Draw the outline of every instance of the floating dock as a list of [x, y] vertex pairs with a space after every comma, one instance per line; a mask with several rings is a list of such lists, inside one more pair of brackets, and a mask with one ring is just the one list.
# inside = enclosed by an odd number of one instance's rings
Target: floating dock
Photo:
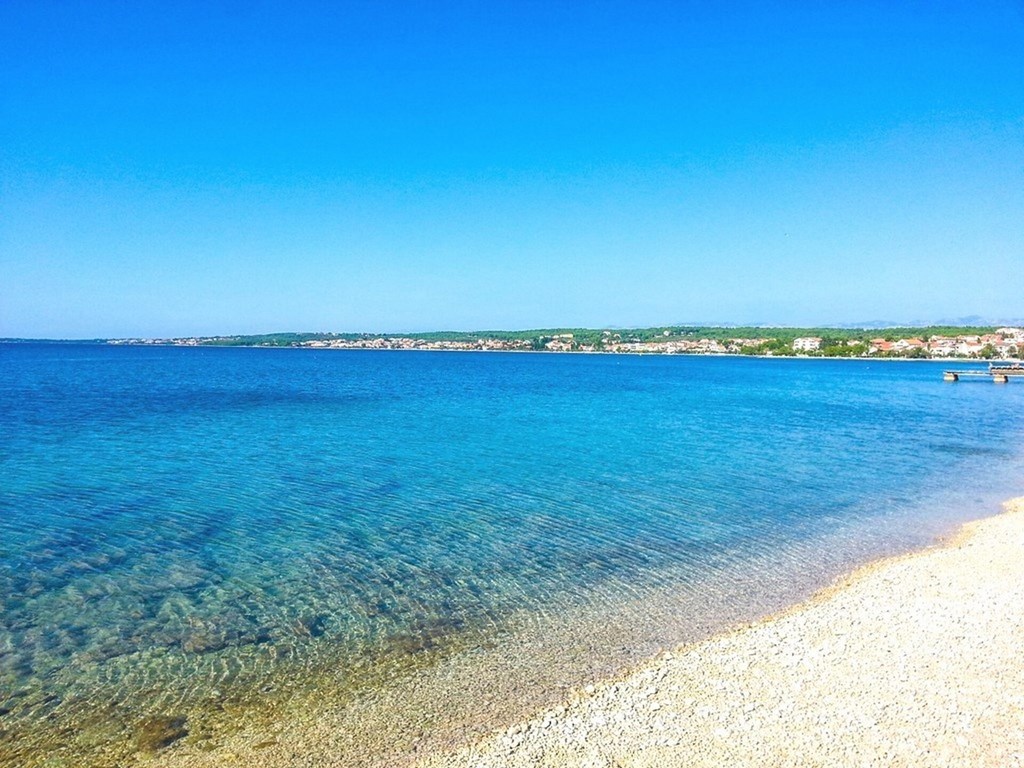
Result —
[[1008, 383], [1011, 377], [1020, 377], [1024, 381], [1024, 365], [1018, 364], [998, 366], [991, 364], [987, 370], [978, 369], [958, 370], [946, 370], [943, 374], [943, 380], [949, 382], [955, 382], [963, 378], [989, 378], [995, 383]]

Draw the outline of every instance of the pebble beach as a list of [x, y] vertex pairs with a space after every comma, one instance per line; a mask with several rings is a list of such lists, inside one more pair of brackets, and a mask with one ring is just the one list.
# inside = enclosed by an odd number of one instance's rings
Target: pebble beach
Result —
[[420, 768], [483, 768], [503, 766], [551, 766], [588, 768], [749, 765], [822, 766], [1024, 766], [1024, 498], [1008, 502], [1003, 514], [966, 525], [956, 537], [928, 550], [868, 565], [803, 604], [777, 616], [662, 655], [621, 678], [581, 690], [565, 702], [471, 746], [423, 761]]

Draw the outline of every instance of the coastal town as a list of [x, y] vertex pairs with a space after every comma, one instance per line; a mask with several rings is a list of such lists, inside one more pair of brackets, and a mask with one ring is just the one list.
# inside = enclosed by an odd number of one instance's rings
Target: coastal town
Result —
[[451, 334], [396, 335], [319, 333], [254, 336], [185, 337], [161, 339], [107, 339], [108, 344], [196, 346], [241, 346], [355, 350], [494, 351], [532, 351], [536, 352], [719, 355], [887, 358], [949, 358], [995, 360], [1013, 360], [1024, 354], [1024, 327], [1000, 327], [977, 333], [947, 334], [928, 333], [925, 328], [917, 335], [896, 335], [877, 328], [873, 333], [852, 333], [848, 330], [816, 329], [820, 335], [771, 334], [767, 327], [763, 336], [729, 336], [720, 329], [696, 329], [708, 331], [705, 335], [689, 330], [668, 328], [637, 331], [519, 332], [472, 335], [463, 333]]

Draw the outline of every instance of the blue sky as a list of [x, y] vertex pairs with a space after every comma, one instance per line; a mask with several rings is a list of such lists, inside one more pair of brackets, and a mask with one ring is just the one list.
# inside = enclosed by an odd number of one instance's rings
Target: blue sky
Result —
[[1020, 2], [902, 3], [521, 2], [517, 3], [81, 3], [4, 0], [0, 13], [0, 337], [150, 336], [301, 330], [378, 331], [668, 324], [689, 321], [789, 324], [929, 320], [977, 314], [995, 318], [1024, 316], [1024, 9]]

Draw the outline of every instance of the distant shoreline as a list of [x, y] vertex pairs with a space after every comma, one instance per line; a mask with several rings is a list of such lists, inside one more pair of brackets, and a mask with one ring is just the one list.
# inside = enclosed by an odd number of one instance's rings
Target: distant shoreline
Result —
[[985, 364], [992, 362], [1015, 363], [1024, 361], [1024, 357], [1007, 357], [994, 360], [958, 356], [938, 357], [914, 357], [893, 355], [841, 356], [810, 355], [804, 354], [749, 354], [734, 352], [678, 352], [615, 350], [488, 349], [472, 348], [388, 347], [315, 347], [295, 345], [225, 344], [187, 344], [156, 341], [59, 340], [2, 339], [0, 345], [17, 346], [34, 344], [50, 346], [85, 346], [151, 348], [226, 349], [237, 350], [241, 349], [339, 352], [392, 352], [396, 353], [409, 352], [435, 353], [439, 352], [493, 354], [586, 355], [649, 357], [754, 359], [767, 360], [841, 360], [855, 362], [915, 362], [938, 363], [945, 362]]
[[[701, 355], [717, 356], [731, 354], [753, 357], [807, 357], [877, 359], [881, 358], [1015, 360], [1024, 355], [1024, 327], [968, 326], [943, 325], [875, 328], [724, 326], [675, 325], [640, 328], [546, 328], [527, 330], [435, 331], [412, 333], [284, 332], [277, 333], [163, 337], [132, 337], [57, 341], [39, 340], [44, 344], [102, 344], [118, 346], [230, 347], [445, 351], [534, 351], [586, 353]], [[23, 344], [32, 340], [6, 340]]]

